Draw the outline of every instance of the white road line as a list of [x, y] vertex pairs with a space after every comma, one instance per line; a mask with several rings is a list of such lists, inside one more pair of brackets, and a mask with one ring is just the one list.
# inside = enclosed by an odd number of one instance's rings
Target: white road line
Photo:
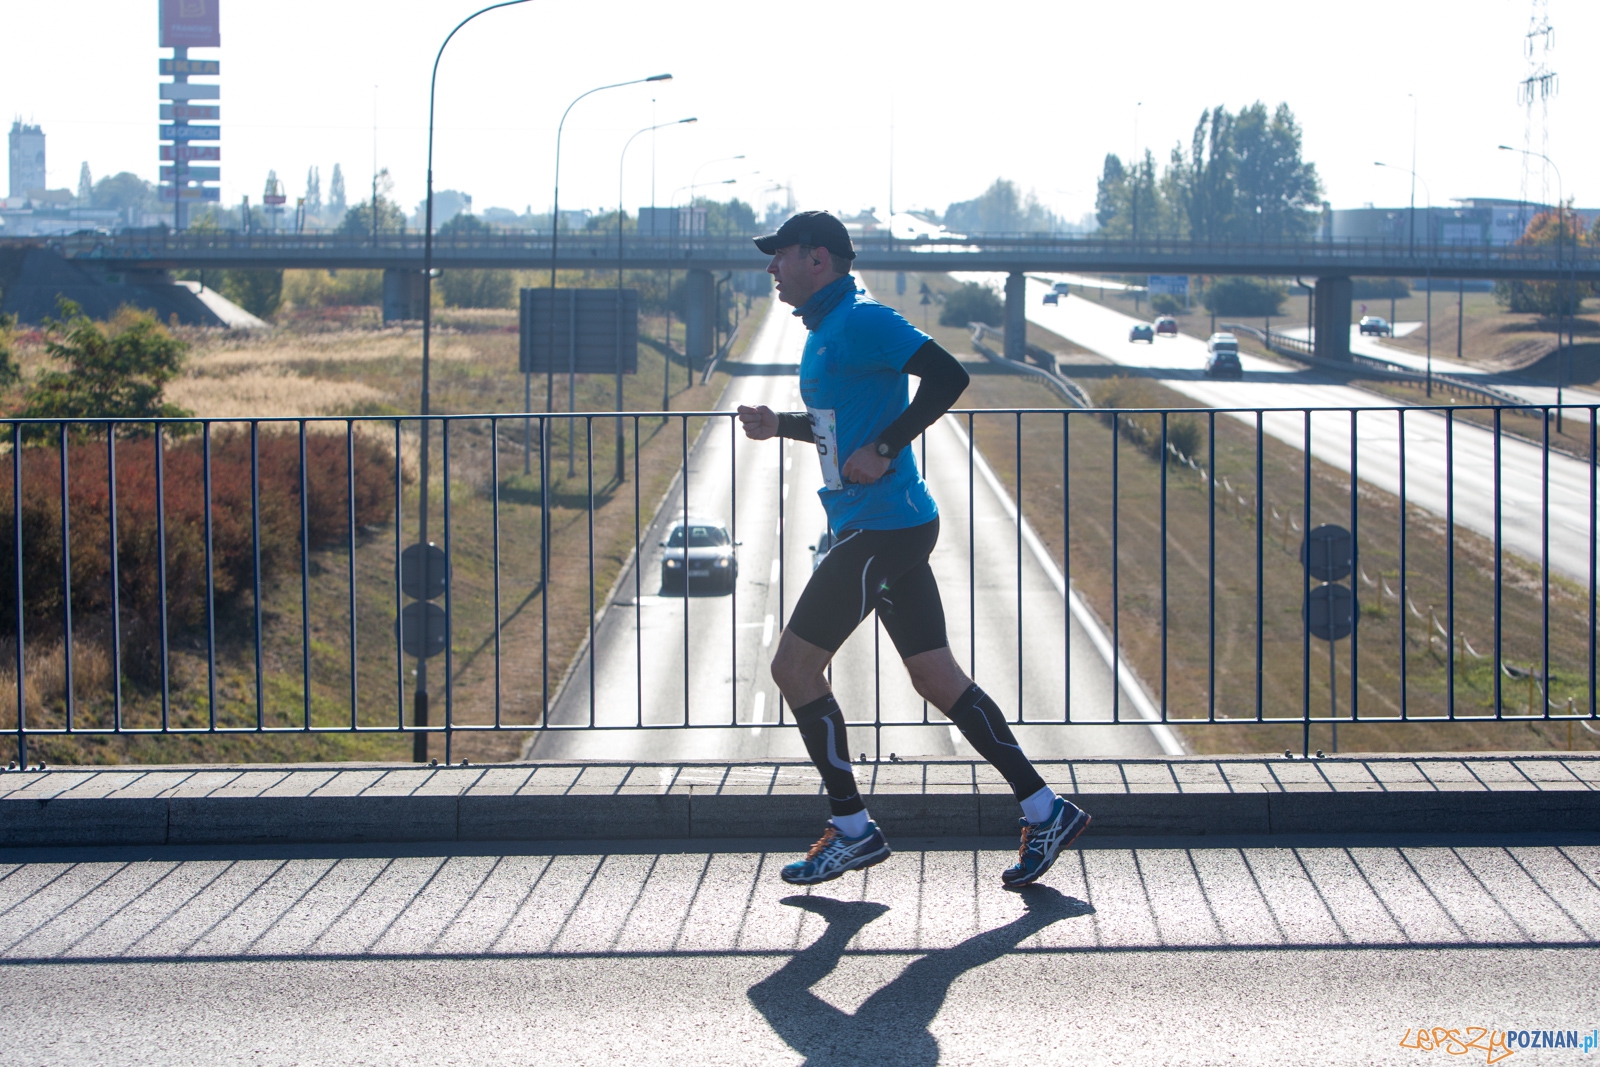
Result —
[[[764, 723], [764, 716], [766, 696], [764, 692], [758, 690], [754, 696], [751, 719], [755, 723]], [[759, 735], [762, 728], [758, 725], [752, 728], [752, 735]], [[769, 624], [772, 616], [768, 616]]]
[[782, 494], [782, 498], [786, 501], [792, 483], [788, 483], [786, 482], [783, 487]]
[[778, 583], [781, 572], [781, 560], [778, 558], [773, 558], [771, 565], [769, 579], [769, 585]]
[[770, 646], [773, 635], [775, 623], [775, 616], [770, 613], [766, 615], [763, 629], [762, 644], [763, 648]]

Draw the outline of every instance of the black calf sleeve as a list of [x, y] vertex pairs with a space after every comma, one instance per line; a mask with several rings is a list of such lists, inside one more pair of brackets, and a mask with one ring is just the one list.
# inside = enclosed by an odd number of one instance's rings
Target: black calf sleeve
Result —
[[998, 706], [986, 693], [973, 683], [946, 714], [972, 747], [1002, 774], [1011, 786], [1018, 802], [1046, 787], [1045, 783], [1023, 753]]
[[836, 816], [850, 815], [864, 810], [865, 806], [860, 796], [850, 760], [846, 727], [842, 712], [831, 693], [794, 709], [794, 716], [812, 762], [820, 772], [828, 793], [831, 813]]

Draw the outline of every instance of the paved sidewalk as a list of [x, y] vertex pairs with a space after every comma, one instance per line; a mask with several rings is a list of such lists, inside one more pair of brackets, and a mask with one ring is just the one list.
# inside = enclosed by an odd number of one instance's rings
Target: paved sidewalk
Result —
[[[712, 851], [695, 842], [590, 846], [211, 846], [0, 851], [0, 976], [8, 1009], [0, 1023], [0, 1064], [792, 1063], [893, 1065], [946, 1063], [1299, 1064], [1416, 1064], [1419, 1053], [1399, 1045], [1415, 1027], [1591, 1030], [1600, 963], [1600, 844], [1347, 843], [1339, 846], [1102, 848], [1067, 854], [1038, 889], [1019, 895], [1000, 890], [997, 875], [1013, 854], [975, 842], [898, 841], [903, 850], [881, 866], [799, 894], [775, 876], [794, 851], [768, 843]], [[1515, 1051], [1512, 1063], [1568, 1062], [1572, 1050]]]
[[[0, 774], [0, 845], [243, 843], [273, 841], [462, 841], [615, 838], [618, 825], [632, 826], [635, 837], [704, 838], [812, 835], [825, 816], [820, 779], [808, 762], [762, 763], [569, 763], [452, 767], [326, 765], [259, 767], [70, 768]], [[1094, 832], [1118, 834], [1235, 834], [1600, 830], [1600, 757], [1565, 754], [1297, 759], [1212, 758], [1040, 762], [1046, 781], [1094, 812]], [[986, 764], [961, 761], [909, 761], [856, 766], [875, 818], [895, 831], [928, 836], [989, 836], [1014, 832], [1018, 811], [1004, 781]]]

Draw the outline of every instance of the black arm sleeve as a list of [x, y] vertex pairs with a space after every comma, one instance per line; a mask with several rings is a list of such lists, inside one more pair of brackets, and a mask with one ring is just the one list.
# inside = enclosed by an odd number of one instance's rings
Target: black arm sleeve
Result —
[[929, 340], [915, 352], [902, 369], [904, 373], [919, 376], [920, 384], [907, 409], [880, 434], [878, 439], [888, 444], [893, 452], [897, 453], [946, 412], [957, 400], [969, 383], [970, 377], [958, 361], [935, 341]]
[[809, 416], [802, 412], [781, 412], [777, 414], [778, 424], [777, 436], [804, 442], [813, 443], [815, 439], [811, 427]]

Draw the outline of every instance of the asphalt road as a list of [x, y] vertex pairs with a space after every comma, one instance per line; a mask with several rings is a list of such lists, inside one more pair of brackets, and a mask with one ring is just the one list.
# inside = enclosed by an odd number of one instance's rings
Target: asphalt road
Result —
[[[1400, 406], [1376, 394], [1345, 385], [1315, 371], [1294, 371], [1279, 363], [1244, 355], [1241, 381], [1217, 381], [1204, 378], [1205, 343], [1189, 336], [1161, 337], [1152, 344], [1128, 342], [1128, 328], [1136, 319], [1074, 294], [1053, 305], [1042, 304], [1048, 285], [1029, 277], [1027, 318], [1116, 363], [1144, 371], [1173, 389], [1214, 408], [1369, 408], [1358, 416], [1355, 453], [1361, 480], [1392, 494], [1400, 488]], [[1592, 502], [1589, 465], [1558, 452], [1549, 453], [1548, 495], [1545, 490], [1543, 449], [1529, 442], [1505, 435], [1501, 442], [1502, 538], [1507, 549], [1537, 563], [1542, 557], [1547, 505], [1550, 570], [1586, 586], [1590, 576]], [[1433, 412], [1412, 409], [1404, 415], [1407, 502], [1440, 515], [1446, 514], [1452, 453], [1455, 522], [1487, 538], [1494, 538], [1494, 441], [1492, 432], [1455, 419], [1452, 450], [1446, 448], [1446, 417]], [[1316, 458], [1347, 472], [1351, 466], [1352, 414], [1343, 410], [1319, 412], [1311, 417], [1311, 451]], [[1262, 423], [1265, 433], [1295, 448], [1305, 448], [1307, 422], [1300, 411], [1268, 412]], [[1234, 412], [1232, 416], [1253, 427], [1254, 412]]]
[[[766, 670], [782, 627], [813, 567], [812, 550], [827, 524], [815, 491], [822, 481], [812, 447], [784, 441], [779, 479], [779, 443], [748, 441], [733, 420], [713, 420], [691, 452], [688, 467], [688, 514], [728, 520], [739, 541], [739, 578], [734, 593], [662, 594], [660, 541], [686, 511], [680, 482], [644, 533], [637, 574], [630, 570], [597, 625], [592, 659], [585, 653], [552, 707], [551, 722], [560, 725], [692, 724], [695, 730], [554, 731], [533, 736], [524, 754], [530, 758], [678, 759], [804, 756], [804, 747], [791, 724], [777, 725], [780, 697]], [[1115, 711], [1124, 725], [1113, 725], [1113, 689], [1104, 636], [1086, 631], [1081, 613], [1068, 627], [1066, 603], [1047, 569], [1021, 538], [1005, 497], [982, 476], [982, 457], [974, 457], [972, 507], [968, 507], [968, 445], [955, 420], [945, 419], [926, 434], [926, 474], [941, 510], [941, 539], [932, 559], [943, 593], [952, 649], [1010, 714], [1047, 721], [1064, 719], [1069, 695], [1064, 648], [1071, 648], [1070, 700], [1072, 720], [1107, 725], [1019, 727], [1025, 749], [1039, 757], [1177, 754], [1182, 749], [1170, 731], [1135, 725], [1148, 705], [1127, 678]], [[933, 725], [851, 727], [851, 751], [875, 757], [973, 755], [951, 725], [913, 693], [888, 637], [875, 625], [863, 625], [837, 655], [832, 674], [836, 694], [850, 721]], [[718, 408], [761, 403], [782, 411], [800, 409], [797, 369], [805, 328], [781, 306], [765, 319]], [[752, 729], [708, 729], [734, 722]]]
[[[1600, 968], [1600, 847], [1416, 841], [1403, 846], [1351, 840], [1292, 847], [1102, 847], [1068, 855], [1038, 889], [1011, 895], [996, 884], [1009, 852], [983, 842], [922, 847], [910, 841], [884, 865], [801, 894], [780, 882], [774, 869], [794, 856], [790, 843], [732, 844], [719, 851], [624, 845], [525, 853], [231, 848], [0, 854], [0, 1064], [420, 1064], [631, 1063], [920, 1065], [938, 1063], [1296, 1064], [1417, 1064], [1444, 1058], [1401, 1046], [1418, 1027], [1591, 1033]], [[1511, 1064], [1570, 1063], [1577, 1051], [1516, 1049]], [[1450, 1062], [1493, 1062], [1483, 1050]]]

